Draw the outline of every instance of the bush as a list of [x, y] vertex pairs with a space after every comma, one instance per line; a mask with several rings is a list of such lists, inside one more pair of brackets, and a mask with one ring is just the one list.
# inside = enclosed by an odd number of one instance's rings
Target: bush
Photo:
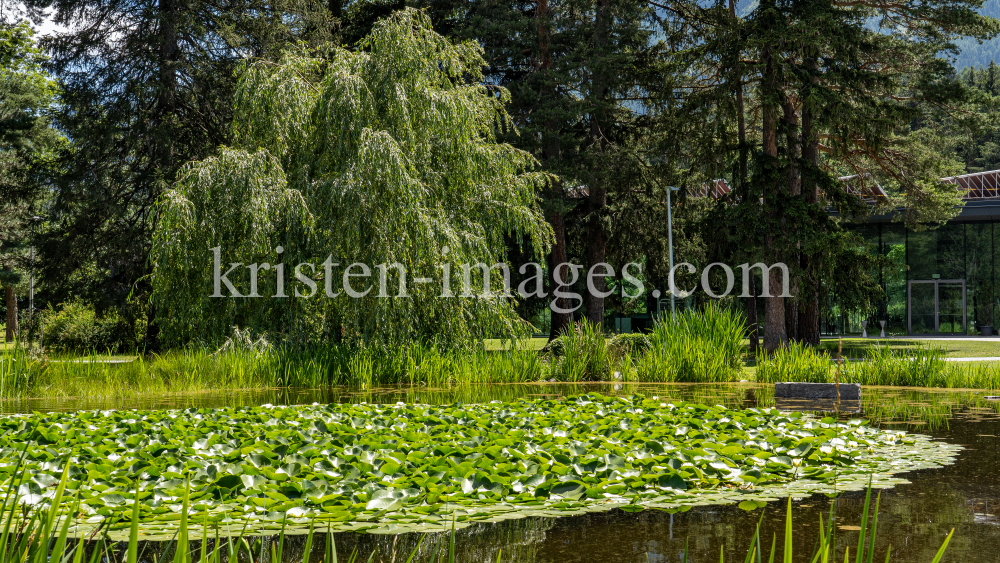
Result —
[[128, 319], [116, 310], [110, 310], [102, 316], [98, 316], [92, 306], [79, 300], [75, 300], [60, 305], [59, 311], [46, 315], [43, 331], [46, 349], [56, 352], [120, 352], [136, 350], [142, 339], [137, 326], [142, 323]]
[[643, 353], [651, 349], [651, 344], [647, 335], [642, 333], [624, 333], [616, 336], [612, 339], [611, 344], [612, 349], [618, 354], [622, 356], [626, 354], [634, 357]]

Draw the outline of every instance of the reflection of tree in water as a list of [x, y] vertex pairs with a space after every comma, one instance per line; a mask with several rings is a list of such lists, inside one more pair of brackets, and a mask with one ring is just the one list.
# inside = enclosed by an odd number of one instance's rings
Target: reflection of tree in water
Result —
[[[455, 532], [455, 561], [483, 563], [505, 562], [530, 563], [536, 561], [536, 550], [546, 539], [546, 532], [553, 527], [555, 518], [523, 518], [495, 523], [477, 523]], [[337, 560], [378, 563], [403, 563], [419, 547], [414, 562], [430, 562], [436, 552], [440, 561], [448, 560], [451, 532], [391, 534], [387, 535], [346, 532], [333, 534]], [[247, 558], [245, 548], [240, 554], [239, 563], [251, 562], [262, 563], [269, 561], [272, 551], [281, 553], [280, 563], [326, 563], [327, 534], [316, 532], [312, 538], [309, 556], [305, 557], [308, 538], [306, 534], [298, 535], [255, 537], [246, 537], [254, 552], [253, 559]], [[166, 561], [173, 556], [174, 542], [148, 542], [140, 546], [140, 553], [149, 555], [151, 561]], [[223, 546], [220, 561], [229, 561], [228, 539], [221, 537], [217, 541]], [[191, 550], [194, 554], [201, 549], [201, 539], [192, 540]], [[209, 552], [214, 549], [216, 540], [210, 539], [205, 542]], [[258, 553], [264, 553], [264, 558], [257, 559]]]
[[[530, 563], [536, 561], [537, 546], [546, 540], [546, 532], [553, 527], [555, 518], [523, 518], [493, 523], [478, 523], [455, 532], [455, 561], [468, 562], [503, 562]], [[368, 561], [370, 554], [375, 553], [373, 561], [400, 562], [406, 561], [424, 535], [416, 533], [393, 535], [379, 535], [363, 533], [338, 533], [334, 536], [337, 543], [338, 559], [346, 560], [356, 548], [358, 555], [357, 561]], [[429, 534], [422, 540], [416, 561], [428, 561], [435, 552], [445, 555], [447, 561], [451, 532]], [[297, 539], [293, 551], [298, 553], [289, 553], [286, 537], [286, 551], [283, 563], [298, 563], [303, 561], [305, 538]], [[318, 562], [322, 557], [325, 538], [314, 538], [311, 561]]]

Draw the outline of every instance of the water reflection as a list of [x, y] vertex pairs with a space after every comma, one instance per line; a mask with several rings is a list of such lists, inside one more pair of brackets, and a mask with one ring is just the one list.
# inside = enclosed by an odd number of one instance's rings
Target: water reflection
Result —
[[[1000, 403], [985, 400], [985, 393], [883, 388], [866, 388], [859, 404], [795, 404], [777, 403], [780, 408], [826, 411], [824, 416], [863, 417], [885, 427], [924, 433], [965, 447], [954, 465], [901, 475], [913, 483], [882, 491], [875, 558], [882, 561], [891, 543], [893, 561], [930, 562], [951, 528], [956, 530], [945, 560], [981, 563], [998, 561], [1000, 527]], [[779, 502], [749, 513], [732, 506], [699, 507], [676, 515], [654, 510], [637, 513], [615, 511], [556, 519], [526, 519], [475, 525], [456, 533], [457, 561], [510, 561], [565, 562], [588, 561], [681, 562], [687, 544], [689, 562], [718, 561], [720, 546], [725, 548], [728, 560], [742, 559], [763, 511], [762, 534], [766, 547], [774, 535], [779, 553], [783, 549], [784, 503]], [[629, 394], [638, 392], [668, 400], [691, 400], [737, 408], [774, 407], [773, 388], [748, 384], [724, 385], [583, 384], [530, 384], [452, 388], [289, 389], [191, 394], [114, 401], [30, 400], [0, 402], [3, 412], [123, 408], [200, 408], [248, 405], [402, 401], [444, 403], [555, 397], [594, 391], [606, 394]], [[820, 515], [827, 516], [832, 504], [838, 515], [837, 545], [839, 553], [857, 546], [864, 494], [846, 493], [833, 500], [820, 494], [793, 502], [794, 551], [797, 561], [807, 559], [816, 543]], [[356, 549], [361, 562], [374, 553], [373, 561], [404, 561], [420, 539], [419, 535], [387, 536], [338, 533], [333, 536], [342, 559]], [[304, 536], [285, 538], [285, 561], [303, 562]], [[425, 561], [438, 547], [446, 547], [447, 533], [427, 537], [420, 548]], [[315, 539], [310, 559], [318, 562], [323, 554], [323, 534]], [[147, 546], [147, 554], [163, 550], [162, 546]]]
[[857, 413], [861, 412], [861, 400], [848, 401], [846, 400], [838, 402], [836, 399], [805, 399], [805, 400], [782, 398], [775, 398], [773, 406], [781, 410], [801, 412], [848, 413]]

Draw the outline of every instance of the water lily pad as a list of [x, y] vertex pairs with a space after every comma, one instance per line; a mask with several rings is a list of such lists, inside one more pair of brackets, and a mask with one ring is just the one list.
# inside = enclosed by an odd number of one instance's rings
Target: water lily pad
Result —
[[[691, 403], [663, 403], [640, 396], [610, 398], [595, 394], [576, 397], [444, 406], [417, 404], [272, 406], [174, 411], [107, 411], [14, 415], [0, 418], [0, 486], [18, 491], [18, 503], [46, 506], [66, 464], [71, 464], [70, 488], [81, 503], [81, 518], [71, 529], [78, 536], [104, 523], [112, 538], [127, 536], [128, 513], [138, 492], [144, 531], [169, 537], [180, 521], [181, 499], [188, 493], [192, 526], [210, 529], [224, 521], [229, 530], [263, 534], [273, 529], [308, 530], [308, 523], [338, 531], [439, 531], [476, 522], [532, 516], [560, 516], [613, 509], [682, 511], [701, 504], [735, 504], [751, 510], [770, 499], [865, 488], [870, 476], [879, 487], [905, 482], [894, 474], [950, 463], [959, 448], [910, 434], [768, 409], [737, 410]], [[38, 428], [61, 428], [45, 437], [31, 431]], [[23, 454], [21, 472], [13, 474]]]

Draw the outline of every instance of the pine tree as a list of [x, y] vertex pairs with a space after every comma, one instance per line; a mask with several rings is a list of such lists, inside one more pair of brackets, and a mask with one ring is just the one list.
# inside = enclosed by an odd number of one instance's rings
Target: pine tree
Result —
[[998, 95], [998, 80], [996, 66], [993, 60], [991, 60], [987, 68], [984, 83], [984, 90], [991, 95]]
[[[772, 351], [788, 337], [818, 343], [818, 298], [824, 276], [838, 275], [828, 266], [851, 247], [840, 225], [832, 221], [824, 208], [833, 204], [845, 218], [863, 216], [869, 208], [857, 195], [876, 182], [890, 192], [886, 201], [877, 202], [876, 210], [906, 209], [900, 218], [910, 223], [942, 221], [953, 215], [958, 198], [953, 189], [937, 181], [956, 169], [954, 159], [930, 158], [933, 139], [910, 131], [910, 123], [929, 110], [961, 102], [964, 95], [949, 66], [934, 55], [950, 47], [948, 40], [966, 32], [984, 39], [997, 32], [997, 22], [974, 14], [975, 2], [893, 8], [874, 3], [774, 0], [761, 2], [745, 19], [723, 18], [684, 3], [671, 3], [671, 11], [687, 14], [709, 28], [702, 49], [686, 49], [686, 57], [702, 56], [705, 80], [701, 91], [730, 91], [744, 82], [752, 87], [748, 114], [756, 117], [757, 145], [747, 190], [739, 188], [739, 124], [731, 122], [728, 160], [734, 163], [735, 205], [720, 215], [730, 217], [734, 241], [756, 243], [754, 260], [787, 262], [799, 297], [789, 302], [773, 297], [766, 300], [765, 350]], [[869, 30], [866, 24], [875, 13], [897, 26], [893, 32]], [[717, 95], [714, 118], [737, 120]], [[850, 194], [840, 176], [854, 176]], [[771, 288], [780, 287], [779, 280], [771, 277]], [[870, 61], [883, 61], [876, 72]]]
[[[599, 262], [622, 262], [625, 256], [636, 258], [637, 232], [645, 227], [665, 225], [663, 184], [651, 181], [650, 154], [658, 152], [652, 131], [656, 126], [656, 106], [669, 96], [662, 91], [669, 80], [662, 40], [653, 33], [659, 31], [654, 8], [642, 1], [541, 0], [537, 1], [481, 0], [454, 9], [449, 29], [460, 37], [476, 39], [484, 45], [488, 82], [505, 86], [511, 93], [511, 112], [520, 129], [520, 136], [510, 141], [535, 155], [559, 180], [544, 193], [543, 207], [556, 235], [549, 261], [550, 271], [562, 262], [582, 264], [581, 279]], [[596, 295], [587, 292], [582, 309], [591, 323], [604, 324], [607, 287], [604, 278], [594, 277]], [[550, 336], [556, 337], [571, 321], [571, 315], [553, 311]], [[580, 306], [561, 298], [552, 304], [561, 310]], [[564, 280], [573, 279], [565, 267], [559, 276]], [[656, 213], [653, 221], [635, 213]]]
[[[985, 37], [997, 32], [996, 22], [976, 15], [972, 1], [958, 8], [942, 3], [918, 9], [909, 6], [902, 14], [887, 11], [881, 15], [899, 23], [901, 31], [892, 36], [867, 29], [867, 12], [841, 8], [837, 3], [798, 1], [772, 7], [778, 17], [780, 33], [774, 34], [775, 21], [761, 10], [755, 16], [761, 53], [761, 103], [766, 116], [768, 106], [783, 102], [786, 114], [784, 155], [777, 165], [769, 168], [767, 160], [757, 169], [774, 179], [778, 168], [788, 170], [786, 185], [776, 192], [780, 208], [767, 222], [775, 228], [790, 228], [797, 236], [775, 242], [789, 257], [793, 271], [809, 288], [805, 295], [808, 303], [794, 324], [785, 319], [784, 326], [806, 326], [807, 341], [818, 342], [818, 274], [824, 260], [833, 260], [831, 241], [843, 239], [818, 206], [817, 188], [847, 216], [864, 212], [835, 177], [853, 173], [855, 190], [878, 182], [891, 193], [883, 208], [901, 205], [907, 209], [902, 218], [910, 222], [941, 220], [953, 216], [958, 197], [954, 190], [937, 180], [955, 170], [954, 161], [928, 157], [927, 140], [904, 129], [923, 110], [898, 99], [911, 97], [939, 107], [962, 100], [961, 89], [951, 84], [951, 69], [933, 56], [948, 46], [947, 40], [965, 32]], [[917, 64], [870, 70], [865, 60], [897, 61], [903, 51]], [[769, 71], [768, 51], [778, 45], [781, 71]], [[825, 158], [819, 158], [817, 129], [826, 130]], [[769, 314], [767, 330], [781, 334], [780, 320]], [[772, 90], [765, 89], [770, 76], [781, 76], [785, 82]], [[800, 189], [794, 168], [802, 168], [808, 189]], [[802, 127], [795, 118], [795, 106], [802, 106]], [[770, 352], [780, 338], [764, 342]], [[885, 8], [874, 3], [867, 8], [876, 13]], [[816, 65], [818, 55], [825, 63]], [[765, 116], [765, 140], [768, 126]]]
[[68, 27], [68, 32], [48, 37], [42, 43], [51, 57], [48, 67], [63, 85], [63, 103], [56, 117], [59, 126], [73, 141], [73, 150], [65, 152], [53, 211], [57, 221], [41, 243], [45, 277], [59, 284], [63, 293], [70, 292], [97, 302], [99, 308], [122, 303], [130, 292], [148, 289], [150, 240], [157, 218], [154, 205], [185, 162], [208, 156], [228, 140], [235, 72], [243, 57], [272, 55], [297, 38], [319, 41], [329, 38], [333, 23], [321, 0], [238, 0], [234, 2], [215, 0], [31, 0], [27, 3], [36, 10], [52, 8], [55, 23]]
[[56, 106], [58, 95], [58, 86], [42, 69], [45, 59], [35, 43], [32, 30], [26, 21], [18, 24], [0, 23], [0, 285], [4, 290], [3, 302], [6, 309], [6, 338], [9, 343], [14, 339], [18, 330], [18, 307], [16, 290], [23, 277], [23, 272], [30, 266], [28, 253], [34, 215], [42, 212], [45, 172], [50, 170], [56, 153], [64, 144], [65, 139], [52, 125], [49, 115]]

